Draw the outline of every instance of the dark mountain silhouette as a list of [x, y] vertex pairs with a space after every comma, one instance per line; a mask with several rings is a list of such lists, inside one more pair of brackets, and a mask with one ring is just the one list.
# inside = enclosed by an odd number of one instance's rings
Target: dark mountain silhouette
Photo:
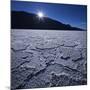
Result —
[[43, 17], [42, 19], [38, 18], [39, 17], [35, 14], [29, 13], [22, 11], [11, 11], [11, 28], [14, 29], [46, 29], [50, 30], [48, 29], [55, 30], [83, 30], [81, 29], [76, 27], [72, 27], [72, 26], [68, 24], [64, 24], [60, 22], [47, 17]]

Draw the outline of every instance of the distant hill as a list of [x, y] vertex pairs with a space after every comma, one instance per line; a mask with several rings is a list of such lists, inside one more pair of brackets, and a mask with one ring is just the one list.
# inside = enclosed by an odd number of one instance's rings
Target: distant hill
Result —
[[76, 27], [72, 27], [72, 26], [68, 24], [64, 24], [60, 22], [47, 17], [43, 17], [43, 19], [39, 20], [38, 16], [35, 14], [29, 13], [22, 11], [11, 11], [11, 28], [14, 29], [41, 29], [56, 30], [83, 30], [81, 29]]

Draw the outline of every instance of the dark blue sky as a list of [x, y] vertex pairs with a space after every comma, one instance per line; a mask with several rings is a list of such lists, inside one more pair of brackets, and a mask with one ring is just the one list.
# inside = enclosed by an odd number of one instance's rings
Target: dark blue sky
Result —
[[81, 28], [86, 29], [87, 23], [87, 7], [83, 5], [76, 5], [62, 4], [55, 4], [45, 3], [33, 2], [19, 1], [12, 1], [11, 4], [11, 10], [20, 11], [24, 11], [37, 14], [39, 12], [37, 11], [42, 11], [46, 17], [50, 17], [51, 18], [59, 21], [63, 23], [72, 25], [73, 26]]

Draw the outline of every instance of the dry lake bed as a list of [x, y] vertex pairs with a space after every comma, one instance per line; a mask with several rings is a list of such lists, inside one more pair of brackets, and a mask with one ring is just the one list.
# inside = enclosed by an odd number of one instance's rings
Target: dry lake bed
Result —
[[32, 30], [16, 29], [12, 29], [11, 32], [11, 87], [13, 90], [18, 89], [37, 88], [51, 87], [62, 86], [69, 86], [82, 85], [86, 85], [87, 83], [87, 58], [86, 35], [87, 31], [70, 31], [56, 30], [58, 31], [52, 30]]

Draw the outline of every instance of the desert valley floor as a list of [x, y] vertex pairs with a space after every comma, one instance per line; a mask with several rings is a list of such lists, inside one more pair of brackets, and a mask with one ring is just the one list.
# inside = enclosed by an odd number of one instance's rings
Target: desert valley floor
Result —
[[11, 87], [13, 90], [18, 89], [37, 88], [51, 87], [62, 86], [67, 86], [82, 85], [86, 85], [87, 83], [87, 58], [86, 51], [87, 53], [86, 42], [86, 31], [66, 31], [61, 30], [57, 31], [53, 30], [27, 30], [21, 29], [23, 30], [17, 29], [12, 29], [11, 32]]

